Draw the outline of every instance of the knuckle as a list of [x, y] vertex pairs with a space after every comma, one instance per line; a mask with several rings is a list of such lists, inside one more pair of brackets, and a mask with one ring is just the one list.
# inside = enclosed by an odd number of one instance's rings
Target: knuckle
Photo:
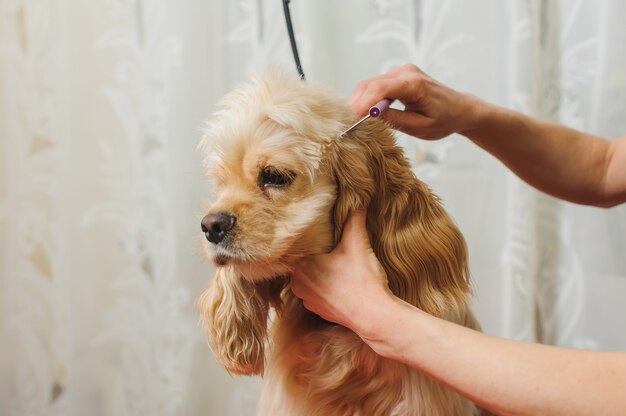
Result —
[[422, 74], [416, 73], [412, 74], [410, 74], [408, 78], [411, 82], [418, 85], [423, 83], [425, 81], [425, 77]]
[[426, 79], [423, 75], [419, 74], [416, 74], [412, 76], [411, 77], [408, 81], [407, 87], [412, 89], [417, 93], [422, 93], [426, 87]]
[[412, 78], [404, 78], [400, 79], [400, 86], [403, 92], [404, 91], [409, 91], [412, 85]]
[[368, 80], [362, 80], [356, 84], [355, 91], [360, 91], [366, 89], [368, 85], [371, 82]]
[[370, 83], [368, 90], [370, 93], [376, 96], [382, 96], [385, 94], [386, 90], [383, 84], [379, 81], [374, 81]]
[[406, 72], [415, 73], [419, 73], [420, 71], [418, 67], [415, 64], [409, 63], [402, 65], [402, 69]]
[[292, 293], [298, 298], [301, 299], [303, 298], [303, 294], [299, 287], [293, 287], [292, 285], [291, 291], [292, 289]]

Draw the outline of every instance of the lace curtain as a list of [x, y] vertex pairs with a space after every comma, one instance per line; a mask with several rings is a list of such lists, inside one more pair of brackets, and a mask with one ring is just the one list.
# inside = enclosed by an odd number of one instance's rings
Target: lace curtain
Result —
[[[279, 0], [245, 0], [225, 2], [146, 0], [0, 0], [0, 415], [253, 415], [259, 380], [247, 378], [232, 379], [211, 359], [192, 304], [213, 272], [196, 249], [202, 237], [198, 224], [210, 196], [196, 147], [204, 121], [221, 95], [273, 63], [294, 70]], [[626, 5], [617, 1], [496, 0], [292, 0], [292, 13], [308, 82], [323, 82], [347, 96], [358, 81], [406, 62], [414, 62], [438, 80], [492, 102], [610, 138], [626, 134]], [[483, 151], [459, 136], [432, 143], [399, 136], [417, 172], [442, 198], [468, 240], [476, 296], [474, 308], [486, 332], [505, 337], [580, 348], [626, 350], [626, 206], [606, 210], [575, 205], [556, 200], [529, 188]]]

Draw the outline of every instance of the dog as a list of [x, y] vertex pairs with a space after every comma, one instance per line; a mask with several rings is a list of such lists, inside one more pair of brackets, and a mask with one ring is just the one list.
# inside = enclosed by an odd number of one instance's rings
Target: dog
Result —
[[473, 415], [480, 411], [472, 402], [412, 368], [378, 356], [352, 331], [324, 320], [306, 310], [291, 291], [289, 277], [295, 262], [305, 256], [329, 252], [339, 242], [345, 218], [358, 207], [367, 207], [367, 230], [375, 253], [387, 275], [389, 288], [396, 296], [429, 313], [478, 330], [479, 326], [468, 306], [471, 296], [465, 239], [431, 190], [415, 176], [401, 148], [396, 144], [390, 125], [373, 118], [341, 137], [355, 117], [341, 96], [323, 86], [305, 82], [280, 70], [271, 69], [264, 76], [225, 95], [200, 142], [209, 176], [213, 179], [216, 198], [201, 221], [206, 253], [216, 266], [217, 273], [197, 302], [211, 350], [219, 363], [232, 375], [263, 375], [258, 414], [270, 416]]

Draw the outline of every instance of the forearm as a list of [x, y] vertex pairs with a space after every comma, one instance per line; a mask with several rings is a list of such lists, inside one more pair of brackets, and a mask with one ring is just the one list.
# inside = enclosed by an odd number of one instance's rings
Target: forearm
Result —
[[623, 387], [626, 383], [626, 353], [602, 353], [566, 349], [518, 342], [492, 337], [431, 316], [407, 304], [396, 300], [394, 304], [386, 305], [385, 311], [378, 311], [378, 316], [382, 317], [374, 334], [365, 335], [366, 340], [380, 355], [402, 362], [423, 372], [497, 414], [509, 415], [596, 415], [626, 415], [626, 399], [623, 394]]
[[577, 203], [601, 206], [610, 206], [623, 201], [626, 185], [614, 183], [618, 176], [610, 176], [611, 157], [613, 157], [611, 141], [583, 133], [558, 124], [541, 121], [507, 109], [501, 108], [476, 100], [476, 109], [471, 116], [468, 129], [461, 132], [475, 143], [495, 156], [527, 183], [553, 196]]

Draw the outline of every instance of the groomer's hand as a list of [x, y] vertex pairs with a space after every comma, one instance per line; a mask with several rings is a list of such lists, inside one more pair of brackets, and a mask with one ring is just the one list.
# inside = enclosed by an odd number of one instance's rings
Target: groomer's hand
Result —
[[405, 107], [404, 111], [392, 109], [387, 110], [382, 117], [390, 123], [394, 128], [416, 137], [432, 140], [436, 140], [454, 133], [462, 133], [473, 128], [479, 110], [484, 104], [474, 96], [456, 91], [439, 83], [431, 78], [416, 66], [410, 63], [399, 68], [394, 69], [384, 74], [359, 83], [348, 101], [354, 112], [360, 116], [366, 113], [371, 106], [384, 98], [396, 99], [403, 103]]
[[296, 296], [303, 300], [304, 307], [327, 320], [348, 327], [361, 336], [365, 336], [376, 326], [377, 308], [382, 307], [394, 298], [387, 286], [386, 273], [373, 252], [366, 229], [366, 214], [364, 208], [356, 211], [349, 217], [344, 226], [342, 239], [335, 249], [328, 254], [306, 257], [298, 263], [292, 276], [291, 289]]

